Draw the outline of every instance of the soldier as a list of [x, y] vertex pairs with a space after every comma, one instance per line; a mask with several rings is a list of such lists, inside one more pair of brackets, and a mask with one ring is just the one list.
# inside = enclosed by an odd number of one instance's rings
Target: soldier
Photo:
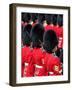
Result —
[[60, 59], [61, 57], [61, 61], [63, 64], [63, 15], [58, 15], [57, 20], [57, 26], [55, 30], [58, 37], [58, 42], [59, 40], [58, 47], [58, 51], [57, 49], [56, 54]]
[[31, 42], [30, 33], [32, 26], [33, 25], [27, 24], [24, 29], [22, 33], [22, 39], [23, 43], [22, 52], [22, 77], [32, 77], [33, 75], [34, 70], [34, 66], [32, 60], [32, 51], [30, 47]]
[[32, 26], [34, 26], [39, 23], [38, 20], [38, 13], [32, 13], [32, 22], [33, 20]]
[[53, 24], [52, 20], [53, 16], [52, 14], [48, 14], [46, 15], [46, 19], [47, 25], [45, 27], [45, 31], [52, 29], [53, 29]]
[[33, 21], [32, 23], [32, 18], [31, 13], [22, 13], [22, 25], [25, 26], [28, 24], [31, 24], [32, 26]]
[[33, 49], [33, 53], [32, 57], [34, 61], [35, 67], [34, 77], [35, 76], [45, 76], [45, 69], [43, 65], [43, 60], [42, 62], [43, 58], [43, 54], [44, 56], [41, 46], [42, 48], [43, 38], [44, 29], [43, 26], [40, 24], [36, 24], [33, 28], [31, 32], [32, 45]]
[[44, 33], [43, 44], [43, 48], [45, 49], [46, 53], [44, 59], [44, 63], [47, 69], [47, 72], [49, 76], [52, 75], [62, 75], [62, 68], [60, 60], [54, 53], [57, 49], [58, 41], [56, 34], [53, 30], [49, 30]]
[[43, 25], [44, 29], [47, 25], [46, 14], [39, 14], [39, 22]]
[[58, 15], [58, 30], [56, 31], [58, 31], [59, 43], [58, 47], [62, 49], [63, 47], [63, 15]]

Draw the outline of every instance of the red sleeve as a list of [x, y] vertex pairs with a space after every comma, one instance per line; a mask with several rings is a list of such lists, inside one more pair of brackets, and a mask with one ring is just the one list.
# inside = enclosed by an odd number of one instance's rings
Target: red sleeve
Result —
[[32, 52], [30, 52], [27, 58], [30, 65], [31, 63], [31, 65], [35, 63], [34, 62], [32, 55]]
[[22, 64], [24, 64], [25, 60], [25, 48], [22, 48], [22, 52], [21, 50], [22, 56]]

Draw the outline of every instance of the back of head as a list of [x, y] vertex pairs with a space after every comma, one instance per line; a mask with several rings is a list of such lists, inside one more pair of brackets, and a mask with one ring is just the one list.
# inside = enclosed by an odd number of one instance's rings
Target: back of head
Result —
[[39, 14], [39, 23], [43, 24], [43, 23], [46, 19], [45, 14]]
[[32, 20], [35, 24], [38, 20], [38, 14], [36, 13], [32, 13]]
[[57, 14], [53, 14], [52, 17], [52, 21], [53, 25], [57, 25], [57, 19], [58, 15]]
[[22, 13], [22, 21], [29, 23], [31, 19], [31, 14], [29, 13]]
[[55, 47], [56, 45], [57, 47], [58, 41], [56, 34], [53, 30], [49, 30], [44, 33], [43, 42], [43, 47], [47, 52], [52, 53], [52, 51]]
[[48, 25], [52, 24], [52, 14], [47, 14], [46, 16], [47, 24], [50, 24]]
[[63, 26], [63, 15], [58, 15], [58, 24], [60, 27]]
[[31, 33], [31, 38], [33, 45], [31, 46], [36, 47], [40, 47], [42, 42], [43, 42], [43, 37], [44, 29], [42, 25], [41, 24], [37, 24], [32, 28]]
[[28, 45], [29, 46], [31, 41], [30, 34], [31, 28], [32, 30], [32, 25], [29, 24], [27, 25], [23, 28], [22, 37], [23, 45]]

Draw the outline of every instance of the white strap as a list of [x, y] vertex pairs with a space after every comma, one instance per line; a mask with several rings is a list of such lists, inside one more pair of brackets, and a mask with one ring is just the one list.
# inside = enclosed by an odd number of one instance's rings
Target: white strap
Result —
[[35, 63], [35, 67], [38, 68], [42, 68], [44, 67], [36, 64]]
[[53, 72], [49, 72], [49, 74], [53, 75], [55, 73]]
[[25, 63], [25, 66], [28, 66], [29, 64], [30, 63]]
[[60, 37], [58, 38], [61, 40], [64, 38]]

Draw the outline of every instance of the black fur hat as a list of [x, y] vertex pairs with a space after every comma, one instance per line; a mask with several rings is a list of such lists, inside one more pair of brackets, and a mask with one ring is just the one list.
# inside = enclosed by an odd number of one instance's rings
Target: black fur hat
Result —
[[57, 16], [57, 14], [53, 14], [52, 17], [52, 19], [53, 25], [57, 25], [58, 14]]
[[25, 13], [22, 13], [21, 15], [21, 19], [24, 23], [25, 21]]
[[29, 46], [31, 41], [30, 34], [31, 28], [32, 30], [32, 25], [28, 24], [23, 28], [22, 33], [22, 37], [23, 45], [28, 45]]
[[32, 13], [32, 21], [35, 23], [38, 19], [38, 13]]
[[55, 47], [56, 46], [58, 45], [58, 40], [56, 34], [53, 30], [49, 30], [44, 33], [43, 42], [43, 46], [46, 51], [50, 53], [52, 53], [52, 51]]
[[31, 14], [29, 13], [22, 13], [22, 21], [29, 23], [29, 22], [31, 19]]
[[58, 24], [59, 26], [63, 26], [63, 15], [58, 15]]
[[46, 20], [45, 15], [46, 14], [39, 14], [39, 23], [44, 24], [42, 23]]
[[36, 24], [32, 29], [31, 34], [31, 38], [33, 45], [31, 46], [36, 47], [42, 47], [40, 46], [43, 41], [43, 37], [44, 29], [42, 25], [40, 24]]
[[51, 24], [52, 22], [52, 14], [46, 14], [46, 19], [48, 24]]

